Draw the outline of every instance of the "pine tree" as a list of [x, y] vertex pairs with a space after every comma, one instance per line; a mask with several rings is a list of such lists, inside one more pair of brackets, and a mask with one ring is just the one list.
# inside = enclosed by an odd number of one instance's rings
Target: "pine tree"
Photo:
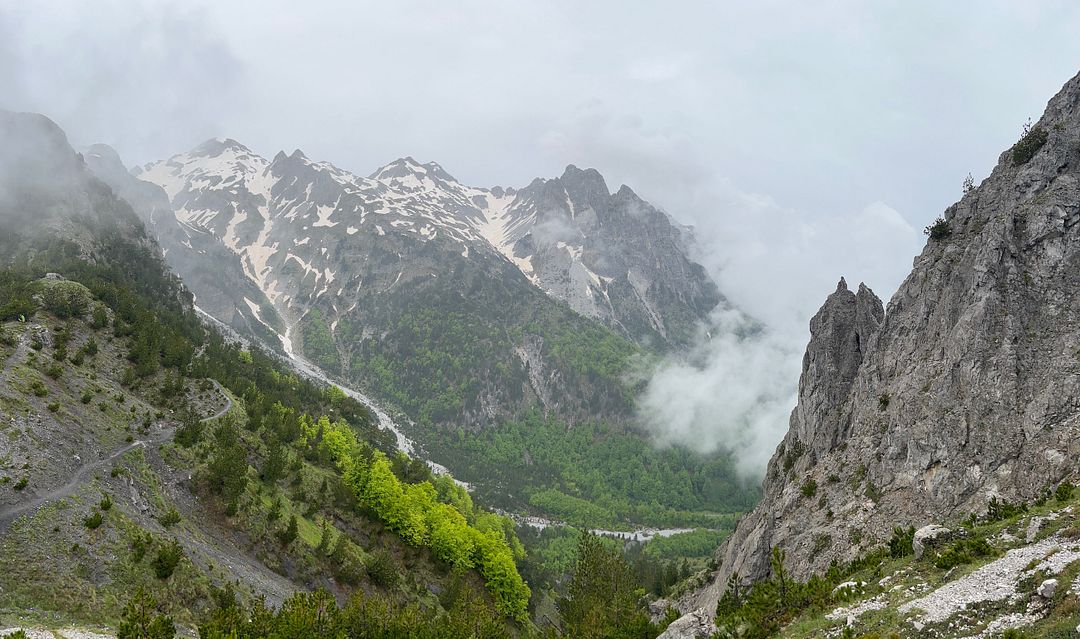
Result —
[[118, 639], [173, 639], [176, 633], [172, 618], [165, 615], [157, 614], [157, 605], [154, 597], [140, 588], [125, 607], [121, 623], [117, 635]]
[[569, 636], [585, 639], [607, 639], [617, 637], [636, 636], [650, 627], [648, 616], [641, 603], [641, 594], [630, 567], [618, 551], [606, 549], [596, 535], [587, 532], [582, 534], [579, 544], [577, 562], [565, 596], [557, 601], [557, 607], [566, 625]]
[[296, 516], [292, 515], [286, 528], [279, 533], [279, 538], [282, 544], [283, 545], [287, 546], [293, 542], [298, 536], [298, 524]]
[[263, 481], [269, 484], [273, 484], [283, 477], [287, 461], [284, 448], [277, 437], [273, 437], [269, 443], [267, 458], [262, 467], [261, 474]]
[[786, 602], [787, 598], [787, 577], [786, 568], [784, 564], [786, 557], [785, 551], [778, 546], [772, 548], [771, 559], [771, 566], [773, 575], [777, 580], [780, 589], [781, 601]]
[[322, 523], [322, 534], [315, 552], [319, 555], [327, 555], [330, 550], [332, 542], [332, 531], [328, 522], [324, 519]]

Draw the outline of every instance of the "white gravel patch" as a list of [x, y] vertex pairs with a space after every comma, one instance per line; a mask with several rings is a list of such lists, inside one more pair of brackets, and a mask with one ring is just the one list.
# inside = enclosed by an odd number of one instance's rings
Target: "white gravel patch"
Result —
[[[1029, 564], [1034, 561], [1040, 561], [1039, 567], [1059, 566], [1058, 571], [1068, 563], [1066, 553], [1076, 553], [1079, 545], [1065, 543], [1059, 538], [1052, 537], [1025, 547], [1010, 550], [1001, 558], [987, 564], [966, 576], [945, 585], [924, 597], [903, 604], [899, 609], [902, 614], [917, 610], [922, 610], [919, 620], [925, 623], [938, 623], [975, 603], [1001, 601], [1016, 595], [1017, 585]], [[1063, 555], [1062, 560], [1057, 560], [1052, 556], [1041, 562], [1051, 551], [1060, 548], [1054, 555]]]
[[103, 634], [86, 630], [74, 628], [69, 628], [57, 630], [51, 630], [42, 628], [14, 627], [8, 628], [0, 629], [0, 638], [6, 637], [20, 630], [24, 631], [29, 639], [115, 639], [115, 635]]
[[77, 629], [65, 629], [58, 631], [58, 634], [65, 639], [115, 639], [115, 635], [108, 635]]
[[1020, 612], [1008, 614], [991, 621], [982, 632], [972, 637], [972, 639], [990, 639], [991, 637], [1000, 636], [1005, 630], [1024, 627], [1032, 625], [1042, 619], [1045, 613], [1044, 609], [1038, 607], [1034, 601], [1033, 605], [1029, 607], [1028, 611], [1021, 613]]
[[0, 637], [6, 637], [22, 630], [29, 639], [55, 639], [55, 635], [50, 631], [42, 629], [15, 627], [9, 627], [11, 628], [0, 629]]
[[1064, 568], [1075, 561], [1080, 560], [1080, 546], [1075, 544], [1071, 546], [1063, 545], [1061, 549], [1053, 554], [1037, 566], [1032, 573], [1041, 570], [1049, 574], [1054, 575], [1061, 573]]
[[879, 595], [871, 599], [859, 602], [852, 606], [838, 608], [827, 614], [826, 618], [833, 621], [842, 620], [851, 620], [856, 619], [866, 612], [883, 609], [887, 606], [887, 598], [883, 595]]

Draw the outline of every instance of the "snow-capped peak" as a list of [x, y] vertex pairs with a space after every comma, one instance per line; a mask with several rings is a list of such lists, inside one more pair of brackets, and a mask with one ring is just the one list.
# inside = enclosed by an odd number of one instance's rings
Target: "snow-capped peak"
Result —
[[247, 147], [232, 138], [219, 138], [210, 139], [197, 146], [189, 152], [190, 155], [195, 156], [213, 157], [225, 151], [229, 151], [239, 154], [253, 155], [252, 151]]
[[[647, 322], [663, 334], [650, 289], [650, 277], [636, 275], [670, 264], [674, 273], [685, 258], [660, 225], [637, 223], [646, 216], [666, 215], [622, 189], [613, 197], [599, 171], [569, 165], [559, 178], [534, 181], [524, 189], [481, 188], [461, 184], [439, 164], [403, 156], [364, 178], [326, 162], [309, 160], [300, 150], [279, 153], [269, 162], [235, 140], [215, 138], [188, 152], [147, 166], [138, 177], [164, 187], [180, 222], [214, 235], [239, 256], [245, 272], [284, 314], [301, 313], [311, 299], [339, 295], [364, 279], [351, 280], [355, 267], [342, 268], [342, 253], [370, 250], [369, 243], [384, 244], [401, 258], [402, 245], [455, 242], [462, 246], [454, 252], [469, 260], [506, 260], [538, 287], [587, 316], [614, 318], [624, 312], [626, 304], [643, 306]], [[626, 260], [647, 254], [645, 270]], [[631, 300], [614, 300], [609, 295], [631, 295]], [[607, 284], [617, 278], [620, 283], [613, 290]]]

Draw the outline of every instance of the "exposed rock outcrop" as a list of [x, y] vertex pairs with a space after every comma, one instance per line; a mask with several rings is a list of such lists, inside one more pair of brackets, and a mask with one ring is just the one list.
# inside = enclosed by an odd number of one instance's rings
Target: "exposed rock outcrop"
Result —
[[950, 529], [934, 524], [928, 524], [914, 533], [912, 544], [912, 548], [914, 555], [917, 560], [922, 558], [927, 550], [937, 547], [954, 537]]
[[[989, 178], [950, 207], [883, 315], [879, 301], [863, 286], [853, 295], [842, 282], [811, 322], [812, 335], [804, 363], [797, 408], [792, 413], [789, 432], [768, 465], [762, 501], [718, 551], [719, 568], [710, 587], [681, 602], [683, 609], [712, 609], [733, 573], [748, 581], [766, 577], [770, 548], [784, 547], [790, 572], [801, 579], [826, 568], [832, 560], [849, 561], [889, 539], [894, 526], [921, 526], [983, 511], [989, 498], [1028, 502], [1073, 473], [1080, 454], [1080, 130], [1080, 76], [1076, 76], [1054, 97], [1018, 152], [1006, 150]], [[810, 481], [817, 482], [811, 498], [800, 488]]]

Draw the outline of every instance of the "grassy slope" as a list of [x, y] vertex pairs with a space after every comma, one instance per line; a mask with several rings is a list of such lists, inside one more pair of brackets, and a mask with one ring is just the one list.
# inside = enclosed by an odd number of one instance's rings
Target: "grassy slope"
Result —
[[[839, 574], [830, 584], [830, 590], [842, 582], [865, 584], [824, 597], [795, 616], [776, 636], [798, 639], [827, 636], [872, 637], [922, 637], [947, 638], [973, 636], [986, 631], [991, 623], [1008, 616], [1034, 612], [1033, 618], [1022, 622], [1006, 636], [1033, 639], [1075, 637], [1080, 619], [1080, 589], [1076, 586], [1080, 568], [1080, 560], [1069, 562], [1058, 575], [1034, 570], [1041, 559], [1080, 546], [1080, 509], [1074, 498], [1064, 501], [1053, 498], [1000, 521], [979, 523], [967, 529], [969, 537], [987, 538], [994, 550], [990, 556], [975, 558], [970, 562], [947, 569], [935, 566], [936, 557], [949, 546], [936, 551], [928, 551], [922, 560], [916, 561], [913, 555], [892, 559], [886, 552], [855, 571]], [[999, 601], [978, 603], [956, 612], [943, 621], [927, 623], [916, 608], [902, 614], [899, 609], [906, 603], [922, 598], [944, 586], [955, 584], [989, 563], [1000, 560], [1008, 550], [1028, 548], [1027, 533], [1034, 519], [1042, 521], [1033, 543], [1050, 539], [1049, 549], [1027, 565], [1015, 584], [1018, 596]], [[1053, 598], [1046, 600], [1034, 593], [1038, 585], [1051, 576], [1057, 578], [1060, 584]], [[1004, 579], [974, 580], [976, 590]], [[1003, 637], [1006, 627], [995, 626], [988, 636]], [[859, 608], [875, 601], [873, 608], [860, 613]]]

